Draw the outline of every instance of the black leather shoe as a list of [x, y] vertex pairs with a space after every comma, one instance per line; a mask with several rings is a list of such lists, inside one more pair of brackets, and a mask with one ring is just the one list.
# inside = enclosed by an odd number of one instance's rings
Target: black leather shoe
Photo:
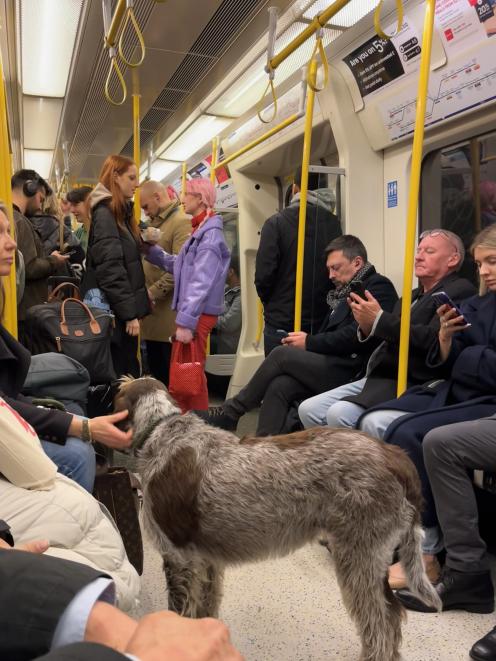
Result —
[[222, 406], [210, 407], [207, 411], [203, 410], [194, 410], [193, 413], [194, 413], [208, 424], [228, 431], [236, 431], [238, 420], [226, 414]]
[[469, 653], [471, 659], [478, 661], [496, 661], [496, 627], [474, 644]]
[[[494, 609], [494, 589], [489, 571], [473, 573], [458, 572], [445, 566], [440, 582], [434, 587], [442, 601], [442, 610], [463, 610], [476, 613], [492, 613]], [[437, 612], [431, 607], [426, 605], [415, 596], [407, 588], [396, 591], [396, 596], [403, 605], [408, 609], [420, 612], [432, 613]]]

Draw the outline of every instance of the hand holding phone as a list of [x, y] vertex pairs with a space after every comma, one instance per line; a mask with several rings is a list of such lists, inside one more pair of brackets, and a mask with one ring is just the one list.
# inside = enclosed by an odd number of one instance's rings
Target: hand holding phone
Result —
[[350, 284], [350, 291], [366, 301], [367, 297], [365, 292], [365, 288], [362, 282], [358, 281], [352, 281]]
[[457, 316], [462, 317], [462, 321], [458, 325], [464, 324], [466, 325], [470, 325], [467, 321], [464, 315], [459, 306], [454, 303], [454, 302], [446, 292], [442, 291], [438, 292], [434, 292], [432, 295], [438, 306], [447, 305], [451, 308], [456, 312]]

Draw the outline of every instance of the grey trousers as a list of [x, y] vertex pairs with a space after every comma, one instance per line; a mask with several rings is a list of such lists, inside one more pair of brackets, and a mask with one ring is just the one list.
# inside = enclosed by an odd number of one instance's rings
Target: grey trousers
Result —
[[451, 424], [433, 429], [424, 437], [423, 448], [425, 464], [434, 497], [438, 518], [444, 537], [445, 546], [447, 553], [446, 564], [453, 569], [466, 572], [477, 572], [489, 570], [489, 564], [485, 543], [480, 537], [478, 525], [478, 513], [471, 471], [476, 470], [496, 471], [496, 415], [474, 421]]

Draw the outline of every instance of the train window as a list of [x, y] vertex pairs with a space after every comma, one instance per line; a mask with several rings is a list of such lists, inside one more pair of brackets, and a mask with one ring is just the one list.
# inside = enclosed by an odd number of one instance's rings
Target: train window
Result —
[[[420, 231], [439, 227], [450, 230], [459, 235], [468, 251], [476, 233], [496, 221], [496, 133], [492, 133], [432, 152], [424, 159], [421, 184]], [[461, 274], [473, 281], [477, 281], [476, 269], [472, 258], [468, 253]]]

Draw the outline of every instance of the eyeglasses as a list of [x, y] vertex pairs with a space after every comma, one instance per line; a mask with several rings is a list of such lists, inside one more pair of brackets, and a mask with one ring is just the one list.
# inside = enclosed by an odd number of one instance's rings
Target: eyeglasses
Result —
[[453, 246], [457, 254], [459, 254], [459, 246], [455, 242], [452, 235], [446, 231], [441, 229], [436, 229], [434, 230], [426, 230], [421, 233], [419, 237], [420, 241], [429, 236], [435, 237], [438, 236], [442, 236], [447, 239], [449, 243]]

